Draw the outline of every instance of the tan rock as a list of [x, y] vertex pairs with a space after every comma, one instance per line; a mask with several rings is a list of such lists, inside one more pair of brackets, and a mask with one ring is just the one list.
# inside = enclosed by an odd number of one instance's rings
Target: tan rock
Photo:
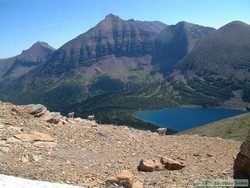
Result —
[[21, 162], [21, 158], [19, 157], [12, 157], [12, 161], [15, 162]]
[[160, 160], [154, 160], [156, 159], [151, 160], [150, 158], [150, 160], [146, 159], [147, 160], [143, 159], [142, 159], [139, 164], [138, 169], [139, 171], [150, 172], [164, 170], [164, 166], [161, 162]]
[[2, 151], [4, 153], [9, 153], [11, 151], [9, 147], [0, 147], [0, 151]]
[[62, 119], [62, 115], [61, 117], [60, 113], [53, 112], [52, 114], [51, 112], [51, 116], [47, 121], [47, 122], [56, 124], [60, 122]]
[[38, 161], [42, 159], [43, 159], [42, 155], [36, 154], [32, 154], [31, 157], [32, 161]]
[[11, 114], [14, 115], [22, 116], [22, 112], [16, 108], [14, 106], [11, 110]]
[[41, 148], [52, 148], [56, 146], [57, 144], [54, 142], [46, 142], [38, 141], [32, 144], [35, 146]]
[[40, 160], [41, 158], [42, 160], [42, 156], [38, 154], [31, 154], [30, 153], [22, 155], [21, 160], [21, 161], [25, 163], [26, 162], [34, 162], [35, 160], [35, 162]]
[[14, 137], [11, 137], [7, 139], [7, 142], [10, 143], [16, 143], [21, 142], [21, 140]]
[[31, 104], [27, 106], [27, 110], [29, 114], [33, 115], [35, 117], [40, 117], [46, 113], [47, 109], [44, 105], [38, 104]]
[[67, 126], [68, 122], [66, 120], [62, 119], [61, 122], [62, 120], [62, 124], [66, 124]]
[[138, 181], [137, 182], [133, 184], [132, 188], [143, 188], [143, 183], [142, 183]]
[[[4, 140], [0, 140], [0, 146], [3, 145], [7, 144], [6, 143], [6, 141]], [[8, 140], [8, 139], [7, 138], [7, 140]]]
[[21, 141], [28, 142], [39, 141], [43, 141], [50, 142], [55, 141], [55, 139], [49, 135], [44, 133], [36, 132], [34, 132], [30, 134], [20, 134], [14, 135], [14, 137], [21, 140]]
[[61, 118], [57, 117], [53, 117], [49, 119], [46, 121], [50, 123], [56, 124], [60, 122]]
[[15, 131], [19, 131], [17, 132], [23, 131], [23, 127], [9, 126], [9, 129], [11, 129]]
[[185, 167], [186, 166], [182, 163], [178, 161], [168, 158], [162, 157], [161, 160], [160, 160], [162, 164], [164, 164], [166, 169], [171, 170], [179, 170]]
[[21, 161], [24, 162], [29, 162], [30, 160], [30, 156], [28, 154], [24, 154], [21, 158]]
[[116, 176], [109, 177], [106, 182], [108, 184], [116, 184], [120, 186], [123, 186], [127, 188], [132, 188], [134, 181], [134, 174], [131, 172], [126, 170], [122, 170], [124, 171], [120, 171], [122, 172]]

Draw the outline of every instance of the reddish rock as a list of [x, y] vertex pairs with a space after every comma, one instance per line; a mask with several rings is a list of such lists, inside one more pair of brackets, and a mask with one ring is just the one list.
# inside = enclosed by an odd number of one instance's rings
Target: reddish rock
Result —
[[239, 179], [246, 179], [250, 180], [250, 128], [248, 134], [246, 141], [242, 143], [241, 147], [240, 148], [240, 152], [238, 153], [234, 162], [234, 168], [233, 166], [234, 172], [234, 178]]
[[164, 170], [164, 166], [161, 162], [160, 160], [154, 160], [156, 159], [150, 160], [146, 160], [142, 159], [139, 164], [138, 169], [140, 171], [148, 172], [159, 171]]
[[245, 156], [249, 158], [250, 158], [250, 141], [246, 141], [243, 143], [242, 144], [240, 148], [240, 152]]
[[162, 157], [160, 161], [161, 161], [162, 164], [164, 164], [166, 169], [171, 170], [179, 170], [185, 167], [186, 166], [182, 163], [178, 161], [168, 158], [166, 158]]
[[250, 159], [242, 154], [240, 151], [237, 155], [237, 156], [234, 162], [234, 171], [239, 173], [248, 175], [250, 178]]

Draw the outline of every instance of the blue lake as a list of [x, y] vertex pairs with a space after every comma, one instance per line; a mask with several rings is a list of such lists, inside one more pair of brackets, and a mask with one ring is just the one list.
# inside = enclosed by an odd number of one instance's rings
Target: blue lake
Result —
[[154, 110], [150, 111], [140, 111], [133, 113], [133, 117], [134, 117], [143, 121], [152, 123], [153, 124], [157, 125], [160, 127], [165, 127], [179, 132], [184, 130], [203, 125], [220, 120], [237, 115], [241, 114], [246, 113], [245, 111], [237, 110], [222, 109], [208, 108], [175, 108], [171, 109]]

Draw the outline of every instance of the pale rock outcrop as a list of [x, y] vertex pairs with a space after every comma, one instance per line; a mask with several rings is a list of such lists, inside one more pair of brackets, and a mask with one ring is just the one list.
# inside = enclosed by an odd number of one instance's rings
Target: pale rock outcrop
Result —
[[40, 155], [38, 154], [34, 154], [28, 153], [27, 154], [23, 154], [21, 158], [20, 157], [21, 162], [36, 162], [44, 158]]
[[57, 144], [54, 142], [50, 142], [38, 141], [34, 143], [33, 144], [33, 145], [39, 148], [52, 148], [56, 146]]
[[160, 136], [162, 136], [166, 134], [167, 130], [167, 128], [158, 128], [157, 131]]
[[44, 105], [40, 104], [31, 104], [26, 106], [28, 107], [27, 109], [29, 114], [33, 115], [35, 117], [40, 117], [46, 113], [47, 109]]
[[68, 113], [67, 117], [70, 118], [74, 118], [74, 112], [69, 112], [71, 113]]
[[46, 121], [50, 123], [57, 124], [62, 121], [63, 117], [61, 116], [59, 112], [51, 112], [50, 114], [50, 118], [47, 120]]
[[14, 137], [22, 141], [27, 142], [43, 141], [47, 142], [51, 142], [55, 141], [55, 139], [49, 135], [44, 133], [36, 132], [32, 132], [34, 133], [26, 134], [18, 134], [14, 135]]
[[138, 181], [137, 182], [133, 184], [132, 188], [143, 188], [143, 183], [142, 183]]
[[89, 115], [87, 118], [87, 120], [93, 121], [95, 117], [95, 115]]

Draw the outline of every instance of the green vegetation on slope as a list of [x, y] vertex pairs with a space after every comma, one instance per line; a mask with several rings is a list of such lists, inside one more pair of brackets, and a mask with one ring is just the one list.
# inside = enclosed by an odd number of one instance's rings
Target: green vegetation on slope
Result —
[[250, 113], [246, 113], [246, 114], [241, 115], [230, 118], [225, 119], [217, 122], [212, 123], [202, 126], [190, 129], [177, 134], [197, 134], [201, 136], [215, 137], [219, 137], [225, 139], [231, 139], [239, 141], [243, 141], [246, 139], [248, 132], [249, 127], [250, 129]]
[[[70, 105], [63, 107], [62, 112], [66, 114], [72, 111], [76, 112], [76, 116], [79, 116], [85, 118], [89, 115], [94, 114], [97, 120], [101, 121], [103, 123], [122, 125], [126, 125], [134, 127], [139, 129], [152, 130], [156, 130], [158, 127], [149, 123], [143, 122], [132, 117], [132, 113], [139, 110], [152, 109], [159, 109], [167, 107], [175, 107], [177, 104], [173, 98], [165, 96], [166, 97], [149, 96], [145, 96], [147, 92], [152, 87], [148, 86], [144, 88], [138, 88], [132, 89], [128, 91], [117, 91], [104, 94], [96, 96], [79, 103]], [[140, 96], [143, 94], [144, 96]]]
[[200, 105], [205, 107], [210, 106], [218, 106], [218, 104], [233, 97], [232, 89], [231, 89], [225, 85], [223, 87], [220, 85], [212, 84], [198, 77], [195, 77], [191, 78], [186, 78], [186, 80], [170, 80], [170, 84], [174, 86], [173, 87], [179, 94], [181, 98], [180, 102], [184, 105]]

